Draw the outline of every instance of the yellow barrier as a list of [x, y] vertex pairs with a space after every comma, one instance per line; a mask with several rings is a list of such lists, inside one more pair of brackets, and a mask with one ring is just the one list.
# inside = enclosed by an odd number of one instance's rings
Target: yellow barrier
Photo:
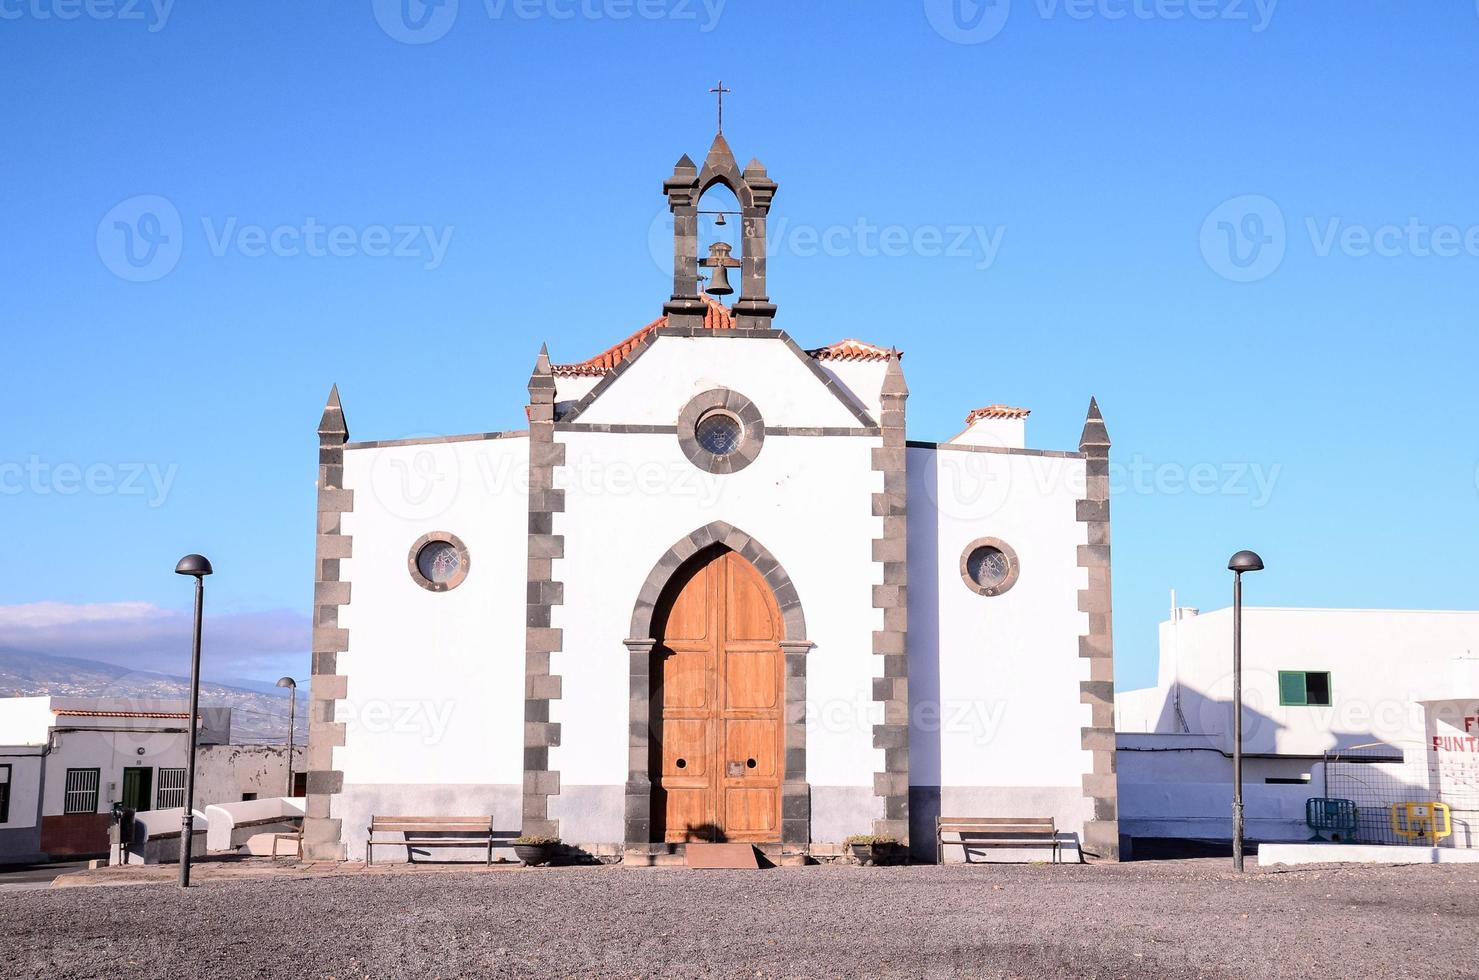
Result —
[[1435, 802], [1406, 802], [1392, 804], [1390, 810], [1391, 827], [1395, 834], [1410, 842], [1417, 843], [1428, 841], [1435, 845], [1452, 833], [1450, 809], [1446, 804]]

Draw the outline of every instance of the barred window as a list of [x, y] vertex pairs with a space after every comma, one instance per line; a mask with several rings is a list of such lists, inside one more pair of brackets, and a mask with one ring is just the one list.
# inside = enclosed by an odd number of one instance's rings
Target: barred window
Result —
[[100, 779], [100, 770], [96, 768], [86, 769], [81, 768], [73, 769], [68, 768], [66, 772], [64, 799], [64, 814], [97, 813]]
[[185, 799], [185, 768], [159, 768], [158, 773], [159, 781], [156, 797], [156, 809], [183, 808]]

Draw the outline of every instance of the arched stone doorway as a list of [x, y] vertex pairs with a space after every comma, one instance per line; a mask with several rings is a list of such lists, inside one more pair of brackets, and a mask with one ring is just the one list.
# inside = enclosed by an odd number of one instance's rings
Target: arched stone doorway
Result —
[[629, 776], [626, 788], [626, 839], [629, 849], [713, 839], [806, 845], [810, 839], [810, 792], [806, 777], [806, 627], [799, 597], [785, 570], [766, 549], [739, 530], [719, 521], [695, 532], [676, 544], [651, 572], [634, 608], [631, 638], [626, 641], [630, 658]]

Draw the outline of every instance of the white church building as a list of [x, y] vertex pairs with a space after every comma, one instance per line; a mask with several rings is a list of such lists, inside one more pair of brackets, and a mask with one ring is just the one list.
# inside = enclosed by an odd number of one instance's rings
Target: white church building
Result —
[[[336, 387], [321, 418], [306, 848], [309, 859], [361, 859], [372, 815], [491, 816], [498, 828], [553, 836], [593, 854], [652, 855], [694, 841], [752, 842], [774, 853], [804, 853], [860, 833], [890, 834], [933, 861], [935, 817], [1053, 817], [1070, 853], [1118, 858], [1108, 486], [1109, 437], [1092, 402], [1079, 446], [1065, 451], [1026, 448], [1025, 410], [996, 405], [970, 412], [964, 431], [940, 442], [907, 439], [905, 370], [897, 350], [852, 340], [806, 349], [779, 328], [766, 283], [766, 222], [777, 187], [758, 160], [741, 169], [721, 134], [700, 166], [684, 156], [663, 185], [674, 224], [674, 286], [660, 317], [597, 356], [571, 364], [531, 351], [526, 430], [392, 441], [351, 441]], [[721, 241], [699, 260], [700, 198], [720, 184], [739, 202], [740, 256]], [[731, 268], [740, 281], [734, 305], [723, 305]], [[827, 324], [796, 324], [798, 332], [818, 341]]]

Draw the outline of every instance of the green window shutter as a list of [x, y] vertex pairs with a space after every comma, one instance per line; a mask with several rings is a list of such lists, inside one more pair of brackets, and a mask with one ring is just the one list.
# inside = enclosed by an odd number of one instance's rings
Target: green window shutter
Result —
[[1304, 706], [1307, 702], [1305, 678], [1304, 672], [1296, 671], [1279, 671], [1280, 704], [1287, 706]]

